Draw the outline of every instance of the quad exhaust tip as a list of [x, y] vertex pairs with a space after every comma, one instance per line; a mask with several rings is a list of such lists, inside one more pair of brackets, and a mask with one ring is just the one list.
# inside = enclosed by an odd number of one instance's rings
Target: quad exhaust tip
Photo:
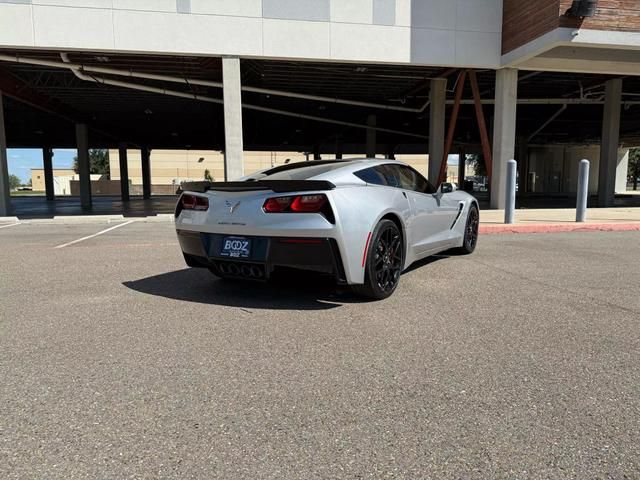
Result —
[[264, 270], [260, 266], [256, 265], [241, 264], [222, 262], [217, 264], [217, 268], [221, 274], [237, 277], [260, 279], [264, 277]]

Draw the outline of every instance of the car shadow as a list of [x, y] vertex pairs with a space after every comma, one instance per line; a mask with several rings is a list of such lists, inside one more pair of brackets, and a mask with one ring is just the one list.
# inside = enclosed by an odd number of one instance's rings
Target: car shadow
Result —
[[142, 293], [184, 301], [204, 304], [254, 309], [287, 310], [326, 310], [338, 308], [345, 303], [359, 303], [367, 301], [356, 296], [348, 288], [336, 286], [334, 280], [311, 275], [301, 274], [285, 279], [276, 279], [267, 283], [246, 281], [224, 280], [218, 279], [205, 269], [187, 268], [122, 283], [126, 287]]
[[456, 256], [446, 253], [439, 254], [430, 256], [423, 259], [415, 262], [404, 271], [403, 275], [436, 262], [440, 260], [444, 260]]
[[[275, 278], [267, 283], [218, 279], [205, 269], [195, 268], [187, 268], [160, 274], [136, 280], [123, 282], [124, 286], [140, 293], [195, 303], [253, 309], [286, 310], [328, 310], [338, 308], [345, 304], [364, 303], [372, 301], [355, 295], [349, 287], [336, 285], [333, 279], [302, 272], [289, 272], [286, 277]], [[413, 264], [402, 275], [443, 259], [449, 258], [449, 255], [441, 254], [428, 257]]]

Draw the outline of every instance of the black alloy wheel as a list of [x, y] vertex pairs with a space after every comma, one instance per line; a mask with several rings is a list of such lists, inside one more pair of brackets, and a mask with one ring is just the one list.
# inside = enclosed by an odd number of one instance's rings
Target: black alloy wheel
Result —
[[477, 244], [479, 232], [479, 211], [475, 204], [472, 204], [468, 213], [463, 242], [463, 246], [458, 249], [459, 253], [466, 254], [471, 254], [475, 249]]
[[375, 299], [383, 299], [389, 297], [395, 290], [399, 282], [404, 260], [404, 248], [402, 235], [396, 224], [389, 220], [382, 220], [378, 225], [372, 235], [367, 253], [365, 272], [365, 284], [355, 287], [356, 292], [364, 296]]

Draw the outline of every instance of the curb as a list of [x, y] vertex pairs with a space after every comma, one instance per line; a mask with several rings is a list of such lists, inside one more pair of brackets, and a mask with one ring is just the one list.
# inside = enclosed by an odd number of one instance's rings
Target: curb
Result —
[[498, 224], [480, 225], [479, 232], [482, 234], [507, 234], [530, 233], [555, 233], [578, 232], [605, 232], [628, 231], [640, 231], [640, 222], [636, 223], [582, 223], [560, 224], [555, 223], [549, 224]]

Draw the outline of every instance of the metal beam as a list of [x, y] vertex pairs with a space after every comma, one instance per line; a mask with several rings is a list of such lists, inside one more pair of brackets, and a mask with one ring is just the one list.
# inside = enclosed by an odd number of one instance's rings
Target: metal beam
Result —
[[476, 74], [474, 70], [470, 70], [469, 74], [475, 108], [476, 116], [479, 129], [484, 160], [487, 171], [487, 176], [491, 182], [492, 170], [492, 157], [491, 148], [484, 115], [484, 111], [482, 106], [480, 93]]
[[459, 76], [455, 94], [454, 107], [451, 116], [444, 150], [437, 180], [436, 189], [445, 179], [447, 162], [449, 154], [452, 148], [456, 124], [460, 108], [460, 105], [464, 88], [467, 72], [463, 71]]
[[30, 88], [20, 79], [11, 74], [4, 69], [0, 68], [0, 89], [6, 96], [45, 112], [59, 117], [71, 123], [77, 123], [82, 121], [81, 116], [65, 105]]
[[[21, 80], [4, 69], [0, 68], [0, 89], [6, 96], [36, 109], [55, 116], [64, 120], [72, 124], [88, 124], [88, 118], [84, 115], [65, 104], [59, 101], [41, 93], [28, 86]], [[115, 135], [97, 128], [91, 127], [92, 130], [106, 137], [116, 139]]]

